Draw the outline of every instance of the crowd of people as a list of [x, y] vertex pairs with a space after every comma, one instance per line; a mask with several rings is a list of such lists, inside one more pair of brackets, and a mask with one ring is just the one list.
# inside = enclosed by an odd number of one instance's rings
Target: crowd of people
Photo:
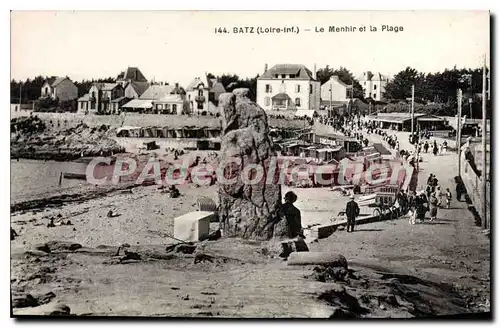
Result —
[[[445, 190], [441, 187], [437, 178], [434, 174], [431, 173], [428, 178], [425, 190], [421, 190], [411, 199], [409, 208], [411, 212], [410, 215], [410, 223], [414, 225], [418, 219], [420, 223], [424, 223], [426, 217], [426, 213], [429, 212], [431, 222], [437, 219], [438, 209], [441, 208], [450, 208], [452, 198], [452, 194], [449, 188]], [[459, 194], [457, 191], [457, 199], [460, 200]]]

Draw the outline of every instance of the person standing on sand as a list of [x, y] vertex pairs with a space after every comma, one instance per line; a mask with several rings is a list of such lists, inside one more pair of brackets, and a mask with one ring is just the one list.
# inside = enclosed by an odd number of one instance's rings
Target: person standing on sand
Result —
[[[354, 195], [350, 195], [350, 201], [348, 202], [346, 206], [347, 226], [347, 232], [354, 232], [355, 220], [356, 218], [359, 214], [359, 208], [358, 204], [354, 201]], [[348, 229], [351, 228], [351, 230]]]
[[288, 228], [288, 234], [289, 238], [294, 238], [298, 236], [304, 239], [303, 231], [301, 223], [301, 211], [292, 204], [297, 200], [297, 196], [294, 192], [290, 191], [285, 194], [284, 198], [285, 202], [280, 209], [279, 215], [282, 219], [284, 217], [286, 220]]

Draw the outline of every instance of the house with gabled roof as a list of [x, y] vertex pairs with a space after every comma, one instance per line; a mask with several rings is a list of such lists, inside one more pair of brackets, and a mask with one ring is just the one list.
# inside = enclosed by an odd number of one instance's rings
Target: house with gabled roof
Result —
[[47, 79], [42, 86], [41, 91], [41, 98], [50, 98], [54, 100], [65, 101], [73, 100], [78, 98], [78, 89], [71, 79], [67, 76], [63, 77], [56, 77], [54, 76]]
[[119, 83], [105, 83], [97, 82], [93, 84], [88, 93], [78, 99], [78, 113], [88, 114], [91, 113], [114, 114], [118, 114], [121, 106], [128, 100], [124, 95], [124, 91], [123, 86]]
[[373, 73], [371, 71], [365, 71], [362, 76], [357, 79], [361, 85], [363, 89], [365, 99], [370, 98], [377, 101], [381, 101], [384, 97], [385, 88], [389, 80], [388, 77], [377, 72]]
[[311, 110], [318, 110], [320, 106], [320, 83], [316, 78], [315, 67], [313, 72], [308, 69], [305, 65], [299, 64], [278, 64], [267, 70], [267, 64], [266, 63], [264, 72], [257, 80], [257, 103], [265, 110], [273, 111], [306, 109]]
[[125, 88], [126, 84], [133, 81], [138, 82], [149, 82], [146, 78], [142, 73], [137, 67], [129, 67], [124, 71], [120, 72], [120, 73], [117, 77], [116, 82], [121, 84]]
[[124, 91], [125, 97], [129, 98], [130, 99], [136, 99], [140, 97], [150, 86], [150, 83], [148, 82], [131, 81], [126, 83], [124, 87]]
[[151, 113], [162, 114], [181, 114], [183, 109], [183, 104], [186, 93], [182, 87], [181, 88], [177, 82], [176, 85], [162, 84], [152, 84], [137, 98], [131, 100], [122, 106], [123, 110], [129, 112]]
[[198, 77], [193, 79], [186, 89], [186, 98], [188, 102], [191, 113], [196, 114], [202, 114], [202, 115], [210, 113], [214, 114], [217, 110], [217, 105], [219, 96], [226, 91], [222, 83], [215, 78], [209, 78], [206, 76], [202, 78]]

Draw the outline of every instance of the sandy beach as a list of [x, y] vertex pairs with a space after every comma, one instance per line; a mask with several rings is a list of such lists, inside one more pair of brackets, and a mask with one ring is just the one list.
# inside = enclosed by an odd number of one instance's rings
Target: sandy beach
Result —
[[[38, 306], [14, 308], [14, 314], [47, 314], [54, 304], [65, 303], [75, 315], [167, 316], [264, 317], [329, 317], [338, 312], [373, 317], [407, 317], [474, 312], [489, 309], [489, 242], [480, 235], [468, 233], [473, 227], [473, 218], [453, 219], [466, 205], [457, 203], [453, 210], [445, 211], [438, 224], [409, 226], [406, 219], [379, 222], [361, 226], [355, 234], [337, 231], [329, 237], [315, 242], [308, 241], [310, 250], [340, 253], [348, 259], [352, 277], [345, 282], [322, 282], [313, 266], [289, 267], [283, 260], [269, 256], [270, 243], [254, 242], [230, 238], [199, 243], [196, 251], [211, 256], [211, 260], [196, 262], [194, 255], [168, 252], [166, 247], [177, 242], [171, 238], [174, 217], [196, 209], [196, 198], [207, 195], [217, 202], [217, 187], [178, 186], [182, 197], [173, 200], [154, 185], [114, 191], [90, 200], [12, 213], [11, 224], [19, 235], [12, 243], [12, 290], [15, 299], [30, 295], [54, 295], [48, 303], [40, 301]], [[299, 197], [297, 207], [301, 209], [305, 224], [323, 213], [321, 220], [330, 220], [346, 200], [333, 192], [323, 192], [319, 199], [317, 189], [293, 188]], [[37, 251], [37, 246], [52, 241], [64, 241], [83, 246], [77, 250], [56, 249], [49, 253]], [[115, 255], [118, 246], [125, 243], [141, 256], [141, 260], [119, 263]], [[105, 215], [111, 208], [120, 215], [110, 218]], [[55, 217], [56, 227], [47, 228], [50, 217]], [[69, 219], [73, 225], [57, 225]], [[473, 251], [467, 247], [471, 242], [477, 246]], [[349, 302], [350, 297], [356, 299], [355, 303]]]

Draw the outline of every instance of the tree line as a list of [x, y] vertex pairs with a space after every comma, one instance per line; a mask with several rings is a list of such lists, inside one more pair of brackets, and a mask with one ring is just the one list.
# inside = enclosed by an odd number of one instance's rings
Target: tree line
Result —
[[386, 84], [384, 96], [389, 100], [405, 99], [411, 97], [411, 88], [414, 83], [415, 87], [415, 96], [420, 102], [449, 103], [456, 101], [458, 88], [462, 89], [464, 97], [470, 98], [475, 94], [482, 93], [482, 76], [483, 72], [481, 68], [474, 69], [466, 68], [458, 69], [455, 67], [452, 69], [446, 69], [442, 72], [430, 73], [424, 74], [411, 67], [407, 67], [398, 73]]
[[[469, 115], [471, 111], [473, 117], [481, 117], [481, 99], [476, 95], [482, 93], [482, 69], [460, 68], [446, 69], [442, 72], [422, 73], [411, 67], [407, 67], [398, 73], [386, 84], [383, 95], [386, 103], [406, 102], [411, 96], [411, 87], [415, 84], [415, 98], [418, 103], [428, 107], [433, 112], [445, 115], [456, 115], [457, 91], [461, 87], [464, 97], [464, 114]], [[373, 99], [364, 99], [364, 93], [361, 84], [348, 69], [342, 66], [336, 69], [327, 66], [316, 71], [316, 76], [320, 83], [324, 84], [334, 75], [338, 76], [340, 81], [352, 87], [352, 97], [360, 99], [366, 102], [373, 102]], [[20, 94], [24, 103], [36, 100], [41, 96], [41, 88], [47, 78], [42, 76], [22, 81], [11, 80], [11, 102], [18, 103]], [[248, 88], [250, 92], [250, 98], [254, 101], [256, 100], [257, 80], [260, 75], [250, 78], [242, 78], [235, 74], [226, 74], [216, 75], [208, 72], [207, 78], [216, 79], [223, 85], [228, 93], [237, 88]], [[114, 83], [116, 78], [109, 77], [74, 82], [78, 89], [78, 96], [80, 97], [87, 93], [93, 83], [98, 82]], [[491, 113], [491, 105], [488, 101], [488, 112]], [[434, 112], [430, 107], [440, 109]], [[376, 107], [384, 106], [380, 104]]]
[[[456, 67], [439, 72], [431, 73], [422, 73], [411, 67], [407, 67], [395, 75], [386, 85], [384, 96], [388, 101], [393, 103], [402, 100], [410, 99], [411, 95], [412, 85], [415, 85], [415, 101], [423, 105], [423, 111], [436, 109], [433, 113], [454, 116], [457, 112], [457, 93], [458, 89], [462, 89], [463, 94], [462, 109], [462, 114], [470, 117], [477, 118], [482, 117], [482, 100], [480, 95], [482, 92], [482, 80], [483, 72], [482, 68], [471, 69], [467, 68], [457, 69]], [[487, 115], [490, 116], [491, 112], [491, 103], [487, 100]]]

